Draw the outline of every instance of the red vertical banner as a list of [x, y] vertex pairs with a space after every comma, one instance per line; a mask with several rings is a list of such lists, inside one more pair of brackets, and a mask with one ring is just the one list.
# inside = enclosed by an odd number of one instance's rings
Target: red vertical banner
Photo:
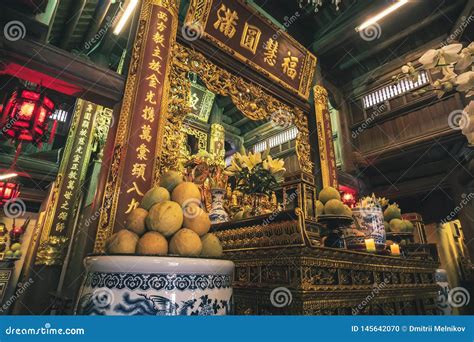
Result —
[[159, 154], [157, 148], [157, 142], [161, 141], [160, 131], [166, 115], [170, 65], [172, 48], [175, 42], [178, 20], [178, 1], [167, 1], [145, 0], [142, 5], [136, 37], [132, 53], [132, 58], [123, 101], [116, 138], [111, 170], [109, 172], [95, 247], [96, 252], [102, 251], [105, 239], [113, 232], [122, 228], [127, 213], [137, 207], [142, 197], [153, 185], [156, 159]]

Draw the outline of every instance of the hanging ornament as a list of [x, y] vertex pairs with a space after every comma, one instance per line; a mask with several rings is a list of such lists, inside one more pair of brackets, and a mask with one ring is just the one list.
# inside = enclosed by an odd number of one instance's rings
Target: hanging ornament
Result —
[[[324, 3], [323, 0], [299, 0], [299, 7], [302, 8], [307, 5], [313, 6], [314, 8], [314, 12], [316, 13], [318, 12], [320, 7], [322, 7]], [[342, 0], [332, 0], [332, 3], [335, 7], [338, 12], [339, 10], [339, 6], [342, 2]]]
[[14, 91], [8, 99], [3, 108], [3, 112], [0, 124], [0, 128], [6, 138], [9, 138], [17, 142], [31, 142], [37, 144], [41, 142], [47, 132], [48, 124], [48, 119], [51, 115], [54, 108], [54, 104], [51, 99], [44, 94], [39, 87], [37, 91], [22, 88]]
[[16, 181], [0, 181], [0, 206], [4, 205], [5, 203], [15, 199], [19, 196], [20, 192], [20, 184], [15, 182]]

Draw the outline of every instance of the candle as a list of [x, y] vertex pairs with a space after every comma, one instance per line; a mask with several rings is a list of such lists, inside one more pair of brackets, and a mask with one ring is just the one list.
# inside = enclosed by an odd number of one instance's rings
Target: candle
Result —
[[401, 254], [400, 250], [400, 246], [397, 244], [393, 244], [391, 245], [390, 246], [391, 254], [394, 255], [399, 256]]
[[373, 239], [365, 239], [365, 243], [367, 251], [370, 252], [376, 252], [375, 240]]

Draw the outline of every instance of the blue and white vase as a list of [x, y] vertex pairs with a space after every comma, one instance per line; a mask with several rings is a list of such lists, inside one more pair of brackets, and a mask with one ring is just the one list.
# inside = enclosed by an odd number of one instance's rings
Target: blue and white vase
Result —
[[162, 315], [166, 316], [187, 315], [227, 315], [232, 313], [232, 283], [234, 268], [233, 262], [224, 260], [193, 258], [140, 256], [94, 256], [85, 259], [86, 276], [79, 295], [75, 310], [75, 315]]
[[384, 249], [386, 241], [386, 234], [385, 230], [383, 212], [380, 207], [372, 207], [368, 208], [353, 208], [352, 210], [354, 221], [354, 225], [351, 230], [360, 232], [360, 234], [349, 235], [346, 231], [345, 235], [345, 239], [348, 246], [355, 245], [365, 246], [365, 239], [373, 239], [378, 250]]
[[224, 198], [226, 193], [225, 189], [215, 188], [211, 189], [212, 200], [211, 209], [209, 215], [210, 220], [212, 224], [215, 224], [229, 221], [229, 216], [224, 207]]

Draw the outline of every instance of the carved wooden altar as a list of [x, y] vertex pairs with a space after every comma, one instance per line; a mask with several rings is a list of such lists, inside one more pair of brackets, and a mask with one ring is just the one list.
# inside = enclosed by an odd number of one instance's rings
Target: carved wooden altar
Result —
[[[213, 229], [221, 240], [225, 251], [225, 256], [236, 264], [234, 279], [235, 313], [242, 315], [282, 314], [327, 315], [341, 315], [362, 314], [385, 315], [404, 314], [402, 315], [436, 314], [437, 285], [435, 284], [434, 273], [439, 264], [435, 261], [419, 260], [377, 255], [340, 249], [319, 247], [317, 238], [319, 227], [310, 221], [305, 220], [300, 209], [278, 213], [277, 217], [263, 216], [252, 219], [215, 225]], [[286, 291], [287, 305], [281, 306], [276, 297], [278, 291]]]

